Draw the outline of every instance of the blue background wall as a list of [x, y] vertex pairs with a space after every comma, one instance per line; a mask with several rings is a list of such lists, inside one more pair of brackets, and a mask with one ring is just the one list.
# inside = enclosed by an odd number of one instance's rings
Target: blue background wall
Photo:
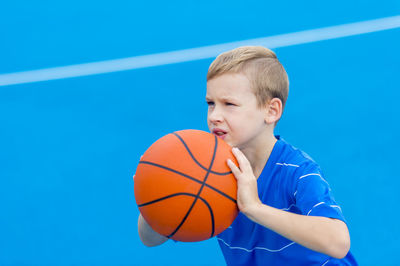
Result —
[[[0, 265], [225, 265], [215, 239], [197, 243], [169, 243], [150, 249], [142, 245], [137, 234], [138, 209], [135, 204], [132, 178], [140, 156], [153, 141], [170, 132], [190, 128], [206, 130], [205, 77], [211, 58], [189, 62], [100, 75], [0, 87]], [[347, 218], [352, 238], [352, 251], [362, 265], [396, 265], [400, 233], [397, 210], [400, 199], [398, 161], [399, 139], [400, 33], [398, 29], [274, 49], [290, 76], [290, 94], [284, 116], [276, 131], [294, 145], [304, 150], [320, 163]], [[0, 5], [0, 74], [170, 51], [274, 35], [398, 15], [400, 11], [399, 1], [361, 1], [309, 2], [213, 1], [29, 1], [3, 1]]]

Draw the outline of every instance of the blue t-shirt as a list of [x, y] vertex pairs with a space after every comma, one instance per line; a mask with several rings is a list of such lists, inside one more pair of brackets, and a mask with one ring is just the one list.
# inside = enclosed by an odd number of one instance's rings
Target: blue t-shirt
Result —
[[[329, 185], [323, 177], [319, 166], [306, 154], [300, 150], [295, 148], [277, 136], [278, 140], [273, 149], [267, 163], [257, 181], [259, 198], [264, 204], [293, 213], [311, 216], [320, 216], [338, 219], [345, 221], [341, 210], [333, 198]], [[230, 227], [220, 234], [217, 238], [226, 261], [227, 265], [347, 265], [358, 265], [350, 252], [342, 259], [336, 259], [324, 254], [310, 250], [250, 220], [240, 212]]]

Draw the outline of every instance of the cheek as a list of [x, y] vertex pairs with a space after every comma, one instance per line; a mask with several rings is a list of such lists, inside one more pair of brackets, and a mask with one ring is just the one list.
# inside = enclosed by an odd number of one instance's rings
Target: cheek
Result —
[[231, 127], [235, 129], [235, 134], [238, 136], [245, 137], [251, 135], [255, 132], [258, 132], [261, 127], [263, 127], [264, 123], [263, 117], [259, 116], [258, 115], [253, 113], [254, 114], [250, 114], [243, 116], [238, 116], [233, 118], [230, 123]]
[[240, 117], [234, 117], [228, 122], [228, 126], [231, 132], [235, 138], [240, 138], [245, 135], [246, 135], [247, 122], [244, 120], [238, 118]]
[[227, 116], [227, 119], [232, 126], [239, 127], [239, 128], [247, 124], [248, 122], [249, 116], [240, 112], [233, 112]]

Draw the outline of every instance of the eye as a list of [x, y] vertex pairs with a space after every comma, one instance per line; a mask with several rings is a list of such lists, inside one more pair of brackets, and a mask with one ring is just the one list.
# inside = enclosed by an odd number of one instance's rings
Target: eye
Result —
[[214, 102], [212, 101], [207, 101], [207, 105], [209, 106], [213, 106], [214, 104]]
[[228, 106], [236, 106], [236, 104], [230, 102], [226, 102], [225, 105]]

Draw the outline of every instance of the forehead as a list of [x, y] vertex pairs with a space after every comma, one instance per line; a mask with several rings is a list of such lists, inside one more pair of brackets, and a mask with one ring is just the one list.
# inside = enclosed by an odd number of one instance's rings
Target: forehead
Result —
[[249, 80], [244, 74], [236, 73], [227, 73], [216, 77], [212, 79], [207, 82], [207, 97], [215, 97], [234, 98], [238, 98], [243, 99], [241, 98], [255, 97], [253, 90], [251, 89], [251, 85]]

